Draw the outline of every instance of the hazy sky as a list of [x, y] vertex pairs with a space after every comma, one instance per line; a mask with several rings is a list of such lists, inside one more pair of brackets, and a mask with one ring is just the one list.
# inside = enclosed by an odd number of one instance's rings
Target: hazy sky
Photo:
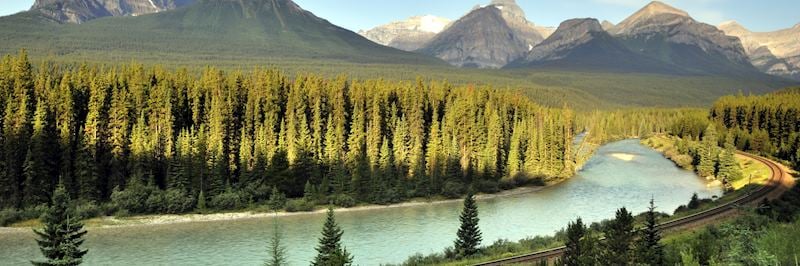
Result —
[[[473, 6], [490, 2], [492, 0], [294, 0], [302, 7], [338, 25], [355, 31], [416, 15], [434, 15], [456, 19], [468, 12]], [[695, 19], [715, 25], [727, 20], [736, 20], [753, 31], [768, 31], [790, 27], [800, 22], [800, 0], [665, 0], [665, 2], [690, 13]], [[648, 0], [516, 0], [525, 11], [528, 19], [538, 25], [557, 26], [560, 22], [571, 18], [592, 17], [617, 23], [640, 8], [647, 4]], [[0, 0], [0, 16], [12, 14], [29, 8], [35, 0]]]

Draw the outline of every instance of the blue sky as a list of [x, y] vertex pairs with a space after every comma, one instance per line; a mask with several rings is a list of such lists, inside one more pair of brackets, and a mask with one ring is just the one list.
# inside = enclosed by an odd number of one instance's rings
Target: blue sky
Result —
[[[416, 15], [435, 15], [455, 19], [463, 15], [477, 4], [486, 4], [492, 0], [294, 0], [302, 7], [338, 25], [355, 31]], [[727, 20], [736, 20], [753, 31], [769, 31], [791, 27], [800, 22], [800, 0], [665, 0], [666, 3], [687, 11], [697, 20], [715, 25]], [[592, 17], [617, 23], [640, 8], [647, 4], [650, 0], [516, 0], [525, 11], [529, 20], [539, 25], [556, 26], [562, 21], [572, 18]], [[0, 16], [11, 14], [28, 9], [34, 0], [0, 0]]]

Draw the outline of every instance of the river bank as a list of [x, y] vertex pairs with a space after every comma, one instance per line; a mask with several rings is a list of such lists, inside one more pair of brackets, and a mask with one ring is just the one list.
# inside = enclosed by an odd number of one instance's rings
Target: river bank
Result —
[[[314, 211], [300, 212], [292, 212], [282, 211], [274, 212], [242, 211], [211, 213], [167, 214], [133, 216], [127, 217], [106, 216], [88, 219], [84, 221], [86, 228], [108, 228], [175, 224], [185, 223], [202, 222], [228, 221], [277, 217], [311, 215], [323, 213], [328, 210], [320, 204]], [[426, 205], [442, 204], [456, 202], [463, 199], [436, 199], [416, 198], [405, 202], [386, 205], [361, 205], [347, 208], [341, 207], [333, 208], [337, 213], [344, 212], [354, 212], [398, 208], [405, 208]], [[559, 182], [540, 186], [534, 186], [520, 187], [491, 194], [476, 194], [476, 199], [480, 201], [502, 197], [512, 196], [536, 192]], [[0, 227], [0, 233], [9, 232], [28, 231], [41, 225], [37, 220], [30, 220], [16, 223], [8, 227]]]

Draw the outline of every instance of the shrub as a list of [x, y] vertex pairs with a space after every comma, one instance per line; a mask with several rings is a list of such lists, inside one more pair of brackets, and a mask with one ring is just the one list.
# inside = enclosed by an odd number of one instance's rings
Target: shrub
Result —
[[48, 208], [46, 204], [42, 204], [33, 207], [29, 207], [21, 210], [12, 208], [7, 208], [0, 211], [0, 226], [5, 226], [21, 221], [33, 219], [38, 219]]
[[250, 204], [267, 201], [271, 194], [271, 188], [267, 186], [262, 184], [250, 183], [243, 187], [241, 191], [242, 201]]
[[458, 198], [465, 192], [464, 185], [458, 182], [452, 181], [446, 181], [442, 189], [442, 195], [448, 198]]
[[687, 169], [692, 169], [693, 165], [692, 164], [694, 159], [691, 156], [683, 154], [681, 154], [675, 156], [671, 158], [675, 163], [677, 165], [682, 168]]
[[172, 214], [184, 213], [193, 210], [195, 203], [194, 197], [193, 197], [182, 190], [174, 189], [170, 189], [163, 193], [163, 201], [162, 212]]
[[335, 205], [338, 206], [347, 208], [352, 207], [356, 205], [356, 202], [354, 198], [348, 195], [344, 194], [337, 194], [329, 197], [330, 199], [330, 203]]
[[78, 217], [83, 220], [100, 216], [103, 214], [101, 207], [91, 201], [87, 202], [82, 202], [77, 205], [75, 209], [75, 212]]
[[120, 210], [125, 210], [131, 214], [139, 214], [148, 213], [150, 210], [150, 203], [156, 199], [150, 199], [150, 194], [157, 189], [147, 186], [134, 183], [126, 189], [121, 191], [117, 188], [114, 189], [111, 196], [112, 203]]
[[230, 190], [215, 196], [210, 200], [211, 207], [221, 210], [232, 210], [241, 208], [242, 204], [241, 196], [237, 193]]
[[475, 182], [475, 189], [480, 192], [489, 193], [495, 193], [500, 191], [500, 188], [497, 181], [491, 180], [479, 180]]
[[286, 211], [291, 212], [301, 212], [314, 210], [313, 209], [315, 205], [315, 202], [300, 198], [302, 199], [297, 199], [289, 200], [286, 205]]
[[21, 211], [18, 210], [13, 208], [5, 208], [7, 209], [0, 210], [0, 226], [7, 226], [13, 223], [21, 220]]
[[159, 213], [163, 211], [164, 201], [164, 195], [163, 191], [157, 190], [153, 190], [155, 191], [151, 191], [151, 192], [147, 198], [145, 203], [146, 207], [146, 211], [150, 213]]

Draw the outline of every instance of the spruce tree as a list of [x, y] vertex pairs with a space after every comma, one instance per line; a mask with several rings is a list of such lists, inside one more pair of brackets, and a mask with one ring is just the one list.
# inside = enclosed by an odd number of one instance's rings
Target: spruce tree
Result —
[[654, 200], [651, 199], [649, 208], [645, 215], [645, 227], [640, 230], [640, 235], [636, 245], [636, 262], [641, 264], [658, 266], [659, 265], [665, 265], [665, 260], [663, 248], [660, 242], [661, 238], [661, 233], [657, 226], [657, 216], [655, 209]]
[[279, 225], [276, 218], [274, 218], [273, 223], [273, 233], [269, 242], [268, 249], [269, 255], [270, 255], [269, 259], [265, 262], [264, 266], [277, 266], [288, 265], [288, 262], [286, 260], [286, 249], [282, 241], [283, 236]]
[[716, 132], [714, 124], [709, 124], [704, 133], [699, 151], [699, 164], [697, 168], [698, 173], [703, 177], [711, 176], [715, 174], [715, 167], [717, 159], [717, 151], [718, 149]]
[[577, 266], [581, 265], [582, 259], [586, 256], [583, 243], [582, 243], [587, 234], [587, 228], [583, 223], [581, 218], [579, 218], [574, 222], [570, 222], [567, 227], [566, 232], [566, 249], [562, 256], [563, 265], [573, 266]]
[[479, 224], [478, 211], [474, 196], [470, 191], [464, 199], [464, 206], [459, 219], [461, 224], [457, 234], [457, 238], [455, 242], [455, 250], [457, 255], [466, 257], [474, 255], [479, 252], [479, 246], [482, 240], [482, 234], [479, 228]]
[[53, 198], [52, 203], [42, 218], [44, 225], [43, 229], [34, 231], [39, 238], [37, 242], [43, 255], [47, 259], [44, 261], [31, 261], [35, 265], [64, 265], [69, 266], [81, 264], [83, 257], [89, 250], [81, 250], [80, 247], [84, 241], [83, 237], [87, 232], [83, 229], [83, 225], [70, 207], [71, 203], [70, 199], [62, 185], [59, 185], [53, 194]]
[[634, 219], [631, 213], [629, 212], [624, 207], [616, 211], [616, 217], [604, 229], [605, 240], [604, 241], [604, 252], [602, 255], [602, 259], [601, 264], [606, 265], [628, 265], [632, 263], [632, 245], [635, 237], [634, 224]]
[[58, 179], [58, 152], [53, 149], [58, 147], [57, 141], [51, 117], [44, 102], [40, 100], [36, 109], [33, 126], [33, 133], [24, 166], [25, 183], [24, 186], [24, 202], [27, 205], [36, 205], [49, 202], [51, 194]]
[[342, 245], [341, 243], [341, 239], [343, 232], [337, 224], [335, 220], [333, 208], [329, 207], [325, 224], [323, 225], [322, 236], [319, 240], [319, 244], [316, 249], [318, 253], [314, 260], [310, 263], [314, 266], [335, 266], [352, 265], [352, 257]]

